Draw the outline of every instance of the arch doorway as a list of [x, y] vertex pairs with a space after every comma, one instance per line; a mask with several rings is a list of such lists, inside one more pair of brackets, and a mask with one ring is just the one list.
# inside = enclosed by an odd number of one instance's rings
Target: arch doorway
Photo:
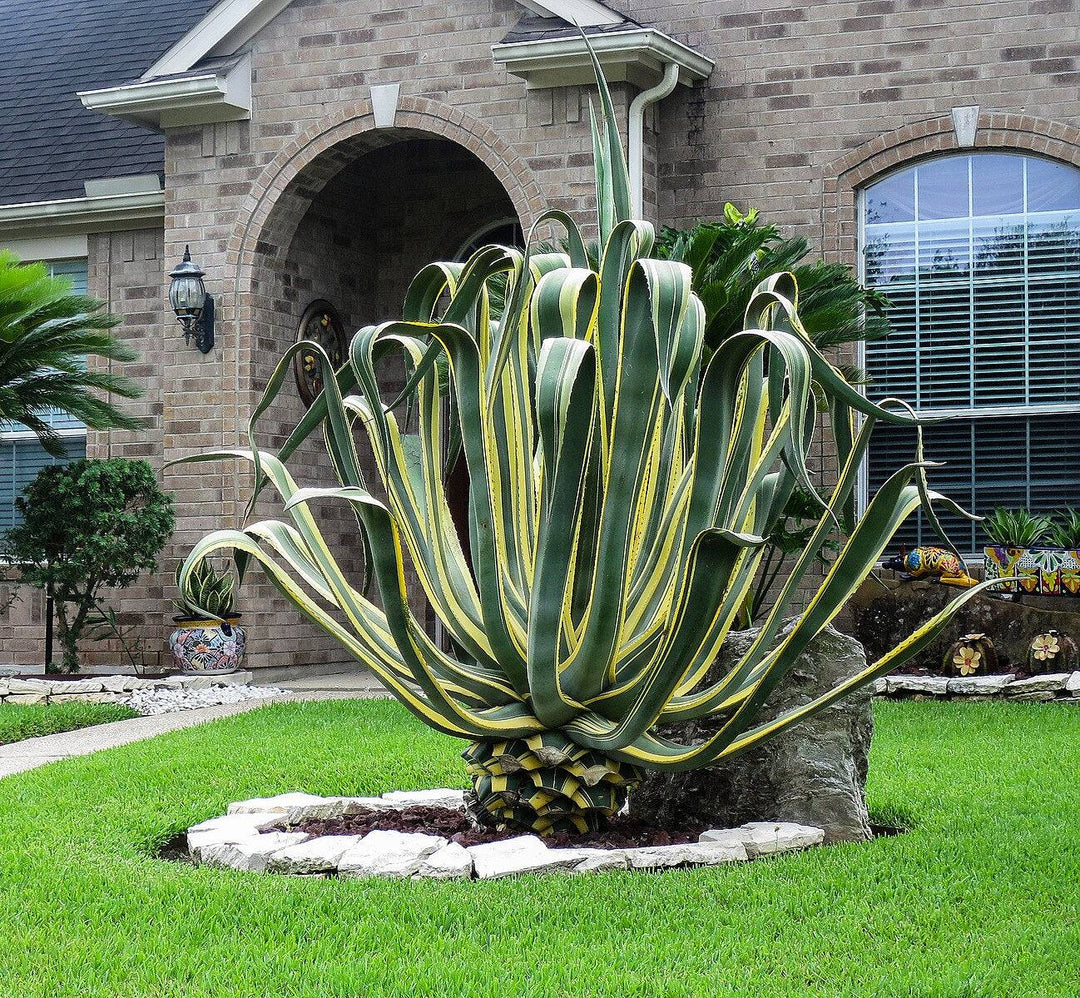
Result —
[[[251, 317], [255, 341], [250, 364], [256, 397], [287, 347], [322, 326], [328, 330], [324, 345], [345, 345], [359, 327], [399, 317], [408, 285], [417, 272], [431, 261], [460, 259], [479, 244], [494, 241], [521, 243], [521, 230], [514, 202], [490, 167], [462, 145], [446, 138], [408, 129], [373, 130], [329, 148], [292, 179], [268, 217], [255, 244], [251, 279]], [[341, 553], [342, 567], [359, 569], [360, 547], [352, 514], [342, 504], [322, 504], [318, 515], [328, 541]], [[260, 433], [283, 440], [305, 412], [303, 363], [296, 366], [297, 391], [285, 389], [260, 423]], [[325, 484], [334, 478], [320, 439], [311, 439], [290, 461], [290, 469], [300, 484]], [[456, 519], [463, 522], [468, 478], [460, 486], [447, 482]], [[392, 393], [403, 384], [403, 370], [384, 371], [383, 386]], [[416, 612], [426, 614], [423, 596], [414, 580], [409, 587]], [[363, 446], [360, 453], [371, 483], [379, 480]]]

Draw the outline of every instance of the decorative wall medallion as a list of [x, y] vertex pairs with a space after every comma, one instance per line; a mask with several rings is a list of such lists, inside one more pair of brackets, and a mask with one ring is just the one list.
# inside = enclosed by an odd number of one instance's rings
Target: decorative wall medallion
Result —
[[[347, 341], [342, 321], [338, 312], [329, 301], [319, 299], [312, 302], [303, 313], [297, 333], [296, 341], [312, 341], [319, 344], [326, 352], [336, 371], [344, 362], [347, 350]], [[300, 396], [306, 407], [310, 406], [323, 389], [322, 374], [316, 354], [311, 349], [304, 349], [297, 353], [294, 359], [294, 370]]]

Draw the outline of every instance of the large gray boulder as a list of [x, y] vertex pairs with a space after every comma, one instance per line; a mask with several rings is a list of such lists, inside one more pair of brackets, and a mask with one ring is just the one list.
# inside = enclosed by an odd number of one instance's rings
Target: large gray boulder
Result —
[[[825, 829], [825, 842], [868, 840], [871, 836], [864, 792], [873, 724], [869, 688], [863, 688], [831, 707], [798, 724], [758, 748], [714, 767], [679, 773], [650, 772], [630, 796], [630, 814], [664, 827], [678, 827], [688, 821], [725, 829], [756, 821], [791, 822]], [[758, 716], [764, 721], [803, 704], [867, 667], [861, 643], [828, 627], [818, 636], [769, 698]], [[710, 671], [709, 680], [720, 678], [749, 646], [758, 631], [733, 632], [725, 642], [717, 663]], [[720, 728], [720, 719], [705, 719], [664, 727], [662, 733], [681, 742], [699, 744]]]

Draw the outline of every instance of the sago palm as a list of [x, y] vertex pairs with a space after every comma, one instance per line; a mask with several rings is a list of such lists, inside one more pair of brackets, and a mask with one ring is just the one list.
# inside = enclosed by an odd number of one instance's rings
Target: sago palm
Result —
[[104, 312], [102, 301], [72, 292], [68, 279], [51, 276], [44, 264], [21, 264], [13, 254], [0, 251], [0, 423], [21, 423], [36, 433], [46, 451], [62, 457], [62, 444], [45, 418], [51, 409], [67, 413], [94, 429], [138, 429], [142, 421], [121, 411], [105, 397], [110, 394], [129, 399], [139, 397], [140, 391], [131, 380], [105, 371], [87, 370], [86, 359], [93, 356], [116, 361], [132, 360], [136, 355], [108, 332], [121, 320]]
[[[250, 427], [250, 448], [190, 459], [247, 458], [280, 498], [290, 521], [266, 520], [211, 534], [197, 544], [184, 565], [183, 584], [203, 558], [222, 548], [259, 562], [270, 581], [305, 615], [372, 671], [416, 716], [441, 732], [466, 739], [475, 811], [498, 823], [539, 830], [585, 829], [618, 810], [644, 768], [681, 771], [742, 753], [903, 662], [930, 642], [971, 589], [899, 647], [813, 702], [767, 722], [757, 716], [764, 700], [867, 575], [902, 520], [931, 498], [918, 463], [899, 470], [874, 496], [806, 609], [782, 626], [820, 545], [851, 495], [874, 423], [914, 421], [908, 410], [869, 403], [842, 378], [812, 343], [798, 320], [796, 283], [785, 274], [762, 283], [749, 303], [744, 331], [725, 338], [703, 367], [703, 309], [684, 264], [652, 259], [653, 230], [630, 216], [626, 168], [607, 90], [600, 79], [602, 122], [593, 120], [601, 261], [594, 271], [579, 231], [567, 214], [551, 210], [540, 219], [565, 229], [567, 253], [485, 246], [464, 264], [436, 263], [419, 272], [406, 295], [402, 319], [360, 329], [336, 378], [316, 344], [297, 344], [280, 361]], [[722, 679], [705, 679], [754, 579], [766, 538], [797, 484], [817, 495], [805, 468], [815, 426], [812, 381], [830, 391], [840, 467], [838, 482], [821, 502], [814, 536], [783, 581], [779, 596], [750, 648]], [[277, 454], [257, 450], [256, 421], [282, 387], [297, 349], [320, 355], [327, 389]], [[377, 605], [342, 571], [309, 506], [326, 498], [352, 504], [380, 598]], [[470, 480], [468, 559], [448, 509], [443, 475], [447, 414], [458, 427]], [[284, 462], [314, 429], [322, 429], [339, 484], [298, 489]], [[419, 425], [410, 433], [381, 394], [376, 362], [386, 350], [403, 353], [412, 374], [404, 392]], [[454, 650], [434, 640], [410, 609], [405, 555]], [[724, 722], [705, 744], [682, 744], [659, 733], [658, 725], [719, 714]], [[352, 430], [358, 422], [367, 433], [386, 500], [377, 499], [364, 480]], [[496, 279], [507, 282], [504, 307], [494, 315], [486, 289]]]

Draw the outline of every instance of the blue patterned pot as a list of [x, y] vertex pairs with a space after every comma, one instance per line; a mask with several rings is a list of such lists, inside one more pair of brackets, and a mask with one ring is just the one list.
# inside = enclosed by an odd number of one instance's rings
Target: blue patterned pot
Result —
[[169, 644], [178, 668], [185, 674], [225, 674], [234, 672], [239, 668], [245, 648], [245, 631], [238, 624], [236, 618], [224, 621], [176, 618], [176, 622], [182, 624], [170, 635]]

